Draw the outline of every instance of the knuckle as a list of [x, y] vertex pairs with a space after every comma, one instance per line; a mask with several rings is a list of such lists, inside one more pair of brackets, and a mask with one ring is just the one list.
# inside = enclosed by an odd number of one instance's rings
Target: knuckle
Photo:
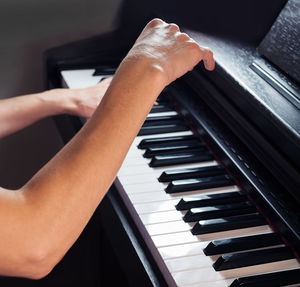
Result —
[[179, 26], [178, 25], [174, 23], [170, 23], [169, 25], [168, 23], [168, 28], [174, 31], [179, 31]]
[[190, 41], [189, 45], [191, 49], [195, 50], [200, 51], [200, 46], [194, 41]]
[[182, 41], [186, 41], [190, 40], [190, 37], [185, 33], [179, 33], [177, 37], [178, 40]]
[[161, 19], [157, 18], [155, 18], [151, 20], [148, 24], [148, 26], [153, 27], [155, 27], [164, 23]]

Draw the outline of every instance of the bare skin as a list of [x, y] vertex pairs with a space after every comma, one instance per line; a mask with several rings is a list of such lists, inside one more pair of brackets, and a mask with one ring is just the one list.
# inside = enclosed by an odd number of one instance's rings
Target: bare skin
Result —
[[194, 67], [199, 61], [204, 60], [205, 67], [210, 71], [215, 67], [212, 52], [208, 49], [202, 48], [185, 34], [180, 33], [179, 28], [173, 24], [168, 24], [158, 19], [154, 19], [146, 26], [134, 45], [119, 67], [101, 103], [89, 121], [66, 147], [65, 147], [24, 186], [19, 191], [10, 191], [0, 188], [0, 274], [33, 278], [40, 278], [48, 274], [77, 239], [113, 181], [131, 144], [157, 97], [164, 87]]
[[0, 138], [4, 137], [21, 129], [45, 117], [65, 113], [90, 118], [102, 99], [113, 77], [106, 79], [95, 86], [83, 89], [55, 89], [41, 93], [0, 100], [0, 120], [2, 124], [0, 124]]

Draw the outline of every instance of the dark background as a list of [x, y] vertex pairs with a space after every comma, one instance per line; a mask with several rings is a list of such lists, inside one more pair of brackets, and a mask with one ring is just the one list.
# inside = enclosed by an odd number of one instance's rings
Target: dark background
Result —
[[[42, 53], [49, 48], [59, 46], [66, 43], [99, 34], [112, 28], [112, 23], [121, 0], [42, 0], [0, 0], [0, 99], [31, 93], [43, 91]], [[0, 186], [14, 189], [20, 187], [62, 147], [62, 141], [51, 119], [45, 119], [26, 129], [4, 139], [0, 139]]]

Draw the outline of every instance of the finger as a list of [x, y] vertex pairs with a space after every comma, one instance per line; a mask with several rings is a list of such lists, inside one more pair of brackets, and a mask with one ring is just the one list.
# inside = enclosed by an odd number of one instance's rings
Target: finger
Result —
[[168, 23], [168, 28], [173, 31], [176, 32], [180, 31], [179, 26], [178, 25], [174, 23], [170, 23], [169, 25]]
[[208, 70], [212, 71], [214, 69], [215, 65], [215, 61], [213, 56], [213, 52], [208, 48], [200, 47], [202, 53], [202, 57], [204, 64], [205, 68]]

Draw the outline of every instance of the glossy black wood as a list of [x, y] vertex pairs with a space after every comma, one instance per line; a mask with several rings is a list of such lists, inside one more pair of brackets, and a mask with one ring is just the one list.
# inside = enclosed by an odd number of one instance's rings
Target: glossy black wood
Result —
[[300, 284], [300, 269], [295, 269], [291, 270], [271, 273], [270, 274], [266, 274], [254, 276], [250, 276], [236, 279], [230, 286], [231, 287], [261, 287], [270, 286], [275, 287], [286, 286], [296, 284]]
[[141, 128], [138, 134], [140, 136], [145, 135], [160, 134], [165, 133], [169, 133], [183, 131], [189, 130], [189, 128], [186, 124], [182, 123], [180, 124], [173, 124], [157, 125], [149, 126], [151, 125], [144, 126]]
[[257, 214], [243, 215], [220, 218], [200, 221], [195, 224], [191, 231], [193, 235], [205, 234], [232, 230], [251, 227], [259, 226], [263, 225], [267, 225], [267, 223], [262, 215], [255, 213]]
[[190, 143], [197, 141], [199, 141], [199, 139], [194, 135], [188, 135], [186, 136], [177, 136], [169, 137], [171, 136], [156, 138], [152, 138], [144, 139], [139, 143], [138, 148], [143, 149], [145, 149], [149, 147], [157, 147], [155, 148], [163, 147], [167, 147], [171, 144], [175, 144]]
[[202, 220], [220, 218], [229, 216], [233, 216], [245, 214], [249, 214], [257, 212], [257, 210], [254, 205], [249, 202], [244, 202], [240, 203], [232, 203], [225, 205], [217, 205], [206, 207], [191, 208], [184, 216], [183, 219], [186, 222], [196, 222]]
[[209, 161], [213, 159], [212, 155], [208, 152], [184, 152], [180, 153], [178, 152], [175, 154], [154, 156], [151, 160], [149, 164], [150, 167], [159, 167], [175, 165], [192, 163]]
[[223, 204], [239, 202], [243, 202], [247, 201], [247, 197], [245, 193], [241, 192], [228, 192], [226, 193], [221, 193], [206, 195], [200, 195], [197, 197], [190, 198], [188, 197], [183, 197], [176, 206], [177, 211], [178, 210], [187, 210], [193, 208], [208, 206], [220, 205]]
[[143, 124], [143, 126], [153, 125], [168, 124], [175, 124], [182, 123], [182, 117], [179, 116], [179, 115], [176, 115], [172, 116], [163, 116], [147, 118]]
[[214, 165], [216, 166], [207, 166], [195, 168], [177, 169], [167, 170], [162, 173], [158, 179], [158, 181], [163, 182], [169, 182], [173, 180], [177, 180], [184, 179], [202, 177], [207, 177], [219, 175], [223, 175], [226, 173], [224, 167], [219, 165]]
[[217, 271], [225, 270], [243, 267], [252, 266], [269, 263], [273, 262], [286, 260], [295, 258], [294, 253], [287, 247], [276, 247], [272, 248], [260, 250], [244, 252], [232, 254], [227, 254], [220, 257], [217, 260], [213, 265], [214, 269]]
[[207, 245], [203, 251], [208, 256], [220, 254], [230, 253], [240, 251], [260, 248], [264, 247], [280, 245], [284, 245], [284, 243], [280, 237], [277, 233], [266, 233], [268, 234], [263, 234], [248, 236], [218, 240], [214, 240]]
[[213, 188], [231, 186], [229, 185], [234, 185], [234, 181], [232, 179], [229, 175], [218, 175], [216, 176], [197, 178], [188, 179], [176, 180], [170, 182], [165, 190], [167, 193], [186, 192], [196, 190], [200, 190]]

